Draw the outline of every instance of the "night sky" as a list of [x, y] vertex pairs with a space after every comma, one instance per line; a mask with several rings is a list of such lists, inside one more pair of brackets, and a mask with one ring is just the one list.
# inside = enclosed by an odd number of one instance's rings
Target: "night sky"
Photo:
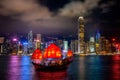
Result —
[[94, 36], [94, 35], [96, 31], [100, 31], [101, 35], [105, 36], [106, 37], [113, 37], [117, 36], [118, 39], [120, 36], [120, 0], [0, 0], [0, 33], [27, 33], [30, 31], [28, 30], [33, 30], [34, 33], [39, 33], [49, 35], [56, 35], [61, 36], [59, 35], [68, 36], [73, 35], [73, 36], [77, 35], [77, 30], [78, 24], [77, 20], [78, 16], [84, 16], [85, 20], [85, 35], [86, 35], [88, 39], [90, 36]]

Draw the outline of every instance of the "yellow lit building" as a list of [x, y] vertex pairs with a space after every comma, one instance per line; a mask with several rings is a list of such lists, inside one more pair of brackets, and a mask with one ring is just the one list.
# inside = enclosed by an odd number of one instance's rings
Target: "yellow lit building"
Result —
[[84, 35], [84, 19], [81, 15], [78, 19], [79, 24], [78, 29], [78, 54], [81, 53], [79, 54], [84, 53], [85, 53], [85, 48]]

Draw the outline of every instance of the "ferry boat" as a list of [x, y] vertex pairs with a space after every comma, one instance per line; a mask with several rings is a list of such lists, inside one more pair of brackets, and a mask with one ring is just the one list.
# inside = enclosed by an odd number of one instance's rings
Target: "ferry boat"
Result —
[[47, 47], [43, 53], [42, 52], [40, 49], [36, 49], [33, 53], [31, 57], [31, 60], [36, 70], [45, 71], [52, 71], [63, 70], [67, 69], [69, 65], [73, 60], [73, 54], [71, 50], [69, 50], [66, 52], [62, 52], [61, 49], [55, 44], [53, 43], [51, 44]]

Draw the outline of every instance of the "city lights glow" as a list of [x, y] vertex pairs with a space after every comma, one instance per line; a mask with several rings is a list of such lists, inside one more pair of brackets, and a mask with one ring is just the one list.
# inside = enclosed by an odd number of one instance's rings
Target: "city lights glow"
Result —
[[13, 41], [17, 41], [17, 38], [13, 38]]

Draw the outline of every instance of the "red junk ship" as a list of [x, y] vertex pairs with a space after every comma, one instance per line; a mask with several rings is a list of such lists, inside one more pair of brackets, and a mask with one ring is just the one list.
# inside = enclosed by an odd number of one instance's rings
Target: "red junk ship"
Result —
[[[36, 49], [33, 53], [31, 57], [31, 60], [36, 70], [50, 71], [63, 70], [67, 69], [69, 65], [73, 60], [73, 54], [71, 50], [67, 50], [69, 51], [67, 53], [63, 53], [59, 47], [53, 43], [47, 47], [43, 53], [42, 55], [42, 51], [41, 53], [40, 49]], [[63, 54], [66, 54], [64, 57]]]

